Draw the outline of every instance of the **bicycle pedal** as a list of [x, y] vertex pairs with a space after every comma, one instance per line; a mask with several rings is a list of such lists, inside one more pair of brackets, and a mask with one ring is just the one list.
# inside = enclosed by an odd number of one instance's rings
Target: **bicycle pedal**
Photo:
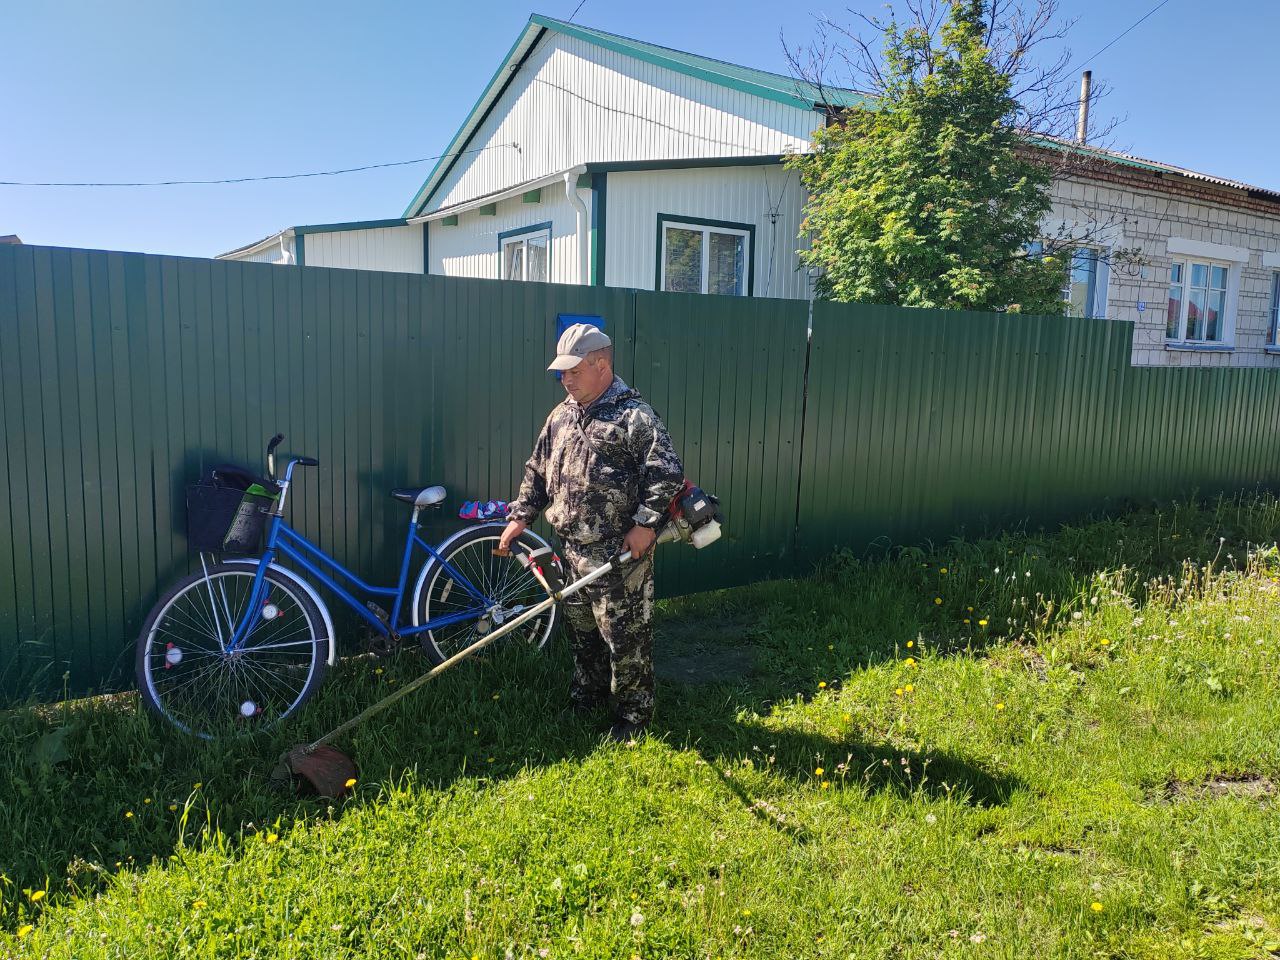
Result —
[[367, 646], [369, 650], [375, 657], [382, 658], [391, 656], [398, 652], [401, 646], [401, 639], [398, 635], [386, 636], [379, 634], [375, 634], [367, 639]]

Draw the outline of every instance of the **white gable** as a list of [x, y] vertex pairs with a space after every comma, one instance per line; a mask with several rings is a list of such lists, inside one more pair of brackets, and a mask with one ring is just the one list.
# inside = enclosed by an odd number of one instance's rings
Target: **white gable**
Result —
[[564, 171], [581, 163], [594, 162], [767, 155], [806, 150], [812, 130], [820, 123], [819, 114], [696, 78], [569, 36], [548, 30], [463, 150], [472, 152], [461, 155], [423, 211], [427, 213]]

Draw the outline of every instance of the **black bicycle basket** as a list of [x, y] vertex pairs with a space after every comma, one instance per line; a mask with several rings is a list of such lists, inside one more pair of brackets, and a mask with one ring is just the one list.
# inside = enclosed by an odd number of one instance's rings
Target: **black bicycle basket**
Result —
[[186, 493], [189, 547], [197, 552], [255, 554], [260, 548], [263, 533], [273, 511], [279, 494], [278, 485], [233, 465], [221, 465], [211, 469], [199, 482], [188, 485]]

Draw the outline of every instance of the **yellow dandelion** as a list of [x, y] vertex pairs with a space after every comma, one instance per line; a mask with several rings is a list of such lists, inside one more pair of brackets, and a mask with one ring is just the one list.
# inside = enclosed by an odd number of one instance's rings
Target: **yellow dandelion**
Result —
[[379, 667], [374, 670], [375, 675], [379, 675], [383, 674], [385, 668]]
[[815, 769], [814, 774], [818, 777], [822, 777], [825, 772], [824, 768], [819, 766]]
[[964, 618], [963, 623], [967, 625], [971, 623], [971, 620], [968, 618]]
[[747, 917], [751, 916], [751, 909], [742, 909], [742, 916]]
[[199, 899], [195, 901], [191, 904], [193, 909], [201, 909], [207, 906], [206, 901]]
[[168, 805], [168, 810], [171, 812], [175, 812], [177, 809], [177, 805], [173, 803]]
[[1090, 909], [1095, 912], [1102, 912], [1104, 908], [1103, 904], [1097, 901], [1095, 901], [1090, 904]]
[[895, 695], [901, 697], [904, 692], [903, 688], [899, 687], [894, 690]]
[[934, 600], [935, 605], [941, 605], [943, 601], [941, 597], [935, 597]]
[[914, 686], [911, 684], [906, 684], [903, 689], [908, 693], [914, 692]]
[[998, 711], [1003, 711], [1005, 708], [1005, 704], [1002, 702], [997, 702], [995, 705], [995, 709]]
[[204, 784], [202, 782], [196, 782], [193, 786], [193, 790], [200, 790]]
[[491, 756], [489, 757], [488, 757], [486, 762], [491, 763], [493, 763], [495, 758]]
[[844, 722], [850, 722], [852, 719], [851, 714], [845, 713], [842, 718]]
[[345, 788], [349, 789], [354, 787], [357, 783], [357, 778], [350, 778], [344, 784]]
[[32, 903], [36, 903], [43, 899], [46, 895], [46, 891], [42, 889], [38, 889], [28, 894], [29, 898]]
[[124, 813], [125, 819], [133, 819], [134, 815], [133, 811], [129, 810]]
[[274, 832], [269, 832], [265, 838], [265, 842], [269, 844], [274, 844], [278, 842], [279, 838], [278, 834]]
[[833, 644], [828, 644], [827, 647], [828, 650], [831, 651], [835, 648]]
[[1110, 644], [1110, 640], [1107, 638], [1101, 638], [1099, 642], [1102, 646], [1106, 646]]
[[970, 613], [974, 612], [974, 608], [971, 606], [967, 606], [966, 608], [967, 612], [971, 612]]
[[148, 805], [152, 803], [152, 798], [148, 797], [144, 799], [144, 805]]
[[988, 620], [984, 618], [978, 621], [979, 626], [984, 627], [988, 625]]
[[914, 646], [914, 641], [909, 639], [906, 643], [906, 647], [909, 648], [913, 648]]
[[944, 567], [940, 567], [940, 573], [945, 574], [949, 573], [948, 572], [948, 568]]
[[828, 789], [830, 786], [830, 782], [825, 780], [821, 782], [821, 789]]
[[17, 929], [17, 936], [19, 939], [24, 938], [30, 934], [33, 930], [33, 924], [24, 924]]
[[818, 687], [820, 689], [825, 689], [827, 685], [825, 681], [821, 681], [823, 682], [819, 682]]
[[912, 657], [908, 657], [904, 660], [904, 664], [909, 667], [912, 667], [916, 664], [916, 660]]

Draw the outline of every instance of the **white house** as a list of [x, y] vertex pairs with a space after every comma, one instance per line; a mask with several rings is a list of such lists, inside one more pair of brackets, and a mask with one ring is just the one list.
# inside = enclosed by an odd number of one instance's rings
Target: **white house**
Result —
[[[796, 79], [674, 50], [537, 15], [529, 21], [401, 219], [291, 228], [222, 257], [463, 276], [767, 297], [808, 298], [813, 287], [796, 254], [804, 196], [797, 175], [782, 164], [787, 155], [809, 149], [811, 132], [826, 121], [825, 103], [839, 108], [858, 101], [855, 91], [814, 88]], [[1280, 193], [1094, 147], [1042, 141], [1038, 150], [1070, 150], [1083, 160], [1053, 184], [1054, 210], [1045, 225], [1045, 237], [1088, 236], [1073, 256], [1063, 295], [1075, 313], [1134, 322], [1135, 362], [1213, 365], [1280, 364], [1277, 317], [1280, 300]]]

